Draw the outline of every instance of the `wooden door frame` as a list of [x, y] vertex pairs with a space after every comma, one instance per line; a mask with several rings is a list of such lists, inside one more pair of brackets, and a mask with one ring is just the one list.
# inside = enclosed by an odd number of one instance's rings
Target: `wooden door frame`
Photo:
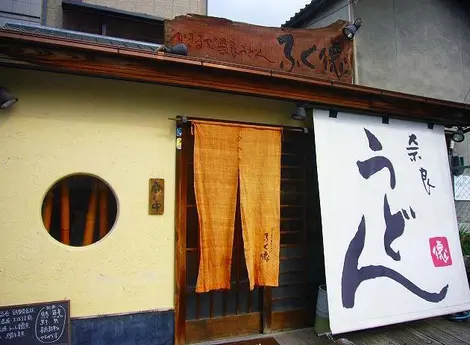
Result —
[[[186, 281], [186, 236], [180, 235], [186, 227], [187, 213], [187, 169], [186, 156], [184, 148], [186, 131], [182, 129], [181, 140], [181, 147], [176, 149], [176, 208], [175, 231], [175, 297], [174, 337], [175, 345], [182, 345], [186, 343], [186, 331], [185, 327], [186, 305], [185, 293]], [[187, 125], [178, 121], [176, 124], [176, 131], [179, 126]]]
[[[176, 188], [175, 237], [175, 290], [174, 301], [175, 305], [174, 328], [174, 339], [175, 345], [182, 345], [186, 344], [186, 340], [187, 330], [193, 334], [197, 333], [193, 326], [187, 329], [186, 324], [186, 252], [187, 240], [186, 236], [187, 224], [188, 171], [188, 163], [187, 150], [184, 145], [191, 141], [186, 136], [191, 135], [190, 131], [184, 128], [192, 125], [184, 121], [177, 121], [175, 126], [183, 128], [181, 135], [181, 146], [176, 148]], [[306, 313], [306, 309], [286, 311], [287, 312], [273, 312], [272, 291], [272, 287], [263, 287], [261, 291], [262, 295], [261, 320], [261, 327], [260, 332], [266, 334], [278, 331], [284, 329], [298, 328], [299, 325], [305, 325]], [[217, 323], [217, 320], [208, 319], [200, 322], [207, 325]], [[246, 315], [247, 323], [252, 324], [253, 315]]]
[[[183, 236], [187, 225], [187, 192], [188, 184], [187, 177], [188, 173], [187, 168], [187, 155], [184, 144], [189, 141], [184, 137], [188, 135], [188, 131], [183, 129], [181, 136], [181, 147], [176, 149], [176, 190], [175, 235], [175, 287], [174, 302], [175, 306], [174, 325], [174, 339], [175, 345], [182, 345], [186, 344], [186, 300], [185, 296], [186, 280], [186, 236]], [[271, 292], [273, 288], [267, 287], [262, 288], [262, 298], [263, 304], [261, 313], [262, 317], [262, 333], [271, 333], [272, 311]], [[176, 121], [176, 128], [187, 126], [191, 125], [181, 121]]]

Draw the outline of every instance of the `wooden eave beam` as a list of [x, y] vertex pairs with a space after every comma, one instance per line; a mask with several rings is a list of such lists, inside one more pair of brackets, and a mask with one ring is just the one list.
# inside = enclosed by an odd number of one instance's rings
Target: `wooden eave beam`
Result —
[[301, 101], [311, 103], [319, 107], [332, 108], [354, 112], [449, 125], [470, 126], [470, 105], [456, 102], [445, 101], [328, 80], [308, 78], [301, 75], [189, 57], [178, 56], [99, 44], [91, 44], [79, 41], [27, 33], [21, 33], [2, 29], [0, 33], [0, 64], [6, 66], [18, 66], [25, 68], [134, 81], [233, 93], [292, 101]]

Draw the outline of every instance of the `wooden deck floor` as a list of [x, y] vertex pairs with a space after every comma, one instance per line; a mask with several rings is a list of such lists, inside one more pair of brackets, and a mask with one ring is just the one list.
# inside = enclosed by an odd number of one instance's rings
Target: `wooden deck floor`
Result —
[[[356, 345], [453, 345], [470, 345], [470, 321], [456, 322], [452, 322], [442, 318], [435, 318], [426, 320], [391, 326], [346, 334], [335, 338], [345, 338], [351, 341]], [[325, 337], [319, 338], [311, 328], [306, 329], [284, 332], [267, 335], [275, 338], [280, 345], [331, 345], [335, 343]], [[220, 344], [223, 342], [219, 340], [217, 341], [199, 343], [199, 345], [209, 345]], [[259, 335], [255, 337], [248, 337], [233, 339], [229, 341], [259, 338]]]
[[426, 320], [391, 326], [347, 335], [346, 337], [357, 345], [405, 345], [403, 344], [412, 345], [424, 344], [435, 345], [459, 345], [470, 344], [470, 322], [466, 321], [462, 322], [453, 322], [443, 318], [435, 318]]

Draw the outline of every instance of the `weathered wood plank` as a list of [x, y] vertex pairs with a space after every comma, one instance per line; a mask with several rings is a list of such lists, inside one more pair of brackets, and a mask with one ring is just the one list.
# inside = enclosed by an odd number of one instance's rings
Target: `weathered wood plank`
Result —
[[[470, 339], [467, 334], [470, 332], [470, 322], [456, 323], [443, 319], [438, 318], [429, 320], [408, 323], [355, 332], [343, 335], [333, 337], [337, 340], [341, 338], [345, 338], [351, 341], [356, 345], [452, 345], [470, 345]], [[272, 335], [280, 345], [332, 345], [333, 343], [325, 337], [318, 337], [312, 328], [277, 333]], [[253, 336], [245, 339], [251, 339], [256, 338]]]
[[332, 345], [331, 341], [324, 337], [318, 337], [312, 328], [297, 330], [293, 331], [278, 333], [273, 336], [280, 345]]
[[252, 313], [250, 314], [234, 315], [209, 319], [205, 319], [186, 321], [186, 341], [190, 343], [222, 338], [228, 338], [243, 335], [256, 334], [260, 334], [262, 326], [262, 318], [260, 313]]
[[462, 341], [466, 344], [470, 344], [470, 322], [466, 321], [460, 322], [452, 322], [445, 319], [441, 318], [437, 319], [426, 320], [425, 322], [445, 333], [449, 337], [457, 338], [458, 340]]
[[355, 336], [351, 337], [347, 336], [345, 338], [351, 341], [356, 345], [402, 345], [390, 339], [382, 334], [368, 334], [366, 335], [362, 334], [358, 336], [357, 335], [357, 339]]
[[267, 337], [265, 338], [259, 338], [247, 340], [238, 341], [230, 342], [221, 342], [217, 345], [279, 345], [277, 341], [273, 338], [271, 337]]
[[409, 324], [408, 328], [415, 332], [424, 334], [438, 342], [447, 345], [463, 345], [468, 344], [450, 334], [447, 333], [435, 327], [431, 324], [426, 322], [417, 323]]
[[416, 332], [408, 327], [403, 327], [403, 326], [386, 333], [385, 332], [386, 338], [390, 339], [399, 344], [416, 345], [421, 345], [425, 344], [434, 345], [441, 345], [443, 344], [435, 340], [423, 333]]
[[306, 326], [306, 317], [305, 319], [306, 311], [305, 307], [300, 309], [298, 309], [280, 312], [281, 311], [272, 312], [271, 331], [276, 331], [297, 329], [302, 328]]
[[388, 331], [389, 332], [397, 326], [391, 326], [389, 327], [385, 327], [356, 332], [347, 334], [342, 336], [338, 336], [338, 338], [343, 337], [355, 343], [355, 345], [402, 345], [387, 336]]

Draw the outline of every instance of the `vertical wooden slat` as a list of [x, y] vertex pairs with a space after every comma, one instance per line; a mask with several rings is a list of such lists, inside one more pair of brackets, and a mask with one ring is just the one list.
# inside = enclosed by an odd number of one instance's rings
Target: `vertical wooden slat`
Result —
[[176, 277], [175, 298], [175, 328], [174, 337], [175, 345], [182, 345], [186, 343], [185, 318], [186, 320], [186, 233], [187, 211], [187, 171], [188, 167], [187, 162], [187, 144], [188, 126], [183, 126], [182, 143], [181, 149], [176, 151], [176, 221], [175, 244], [176, 263], [175, 273]]
[[222, 316], [226, 316], [227, 312], [228, 297], [228, 293], [227, 290], [224, 290], [223, 293], [223, 305]]
[[200, 307], [201, 302], [200, 293], [196, 293], [196, 318], [197, 320], [200, 319], [200, 313], [201, 305]]
[[247, 307], [247, 312], [250, 313], [252, 312], [252, 291], [250, 291], [248, 292]]
[[262, 291], [263, 295], [262, 321], [262, 330], [264, 334], [271, 333], [272, 317], [272, 288], [270, 287], [264, 287]]
[[215, 292], [211, 291], [209, 297], [210, 295], [210, 311], [209, 315], [211, 315], [208, 317], [213, 318], [214, 314], [214, 293]]
[[92, 191], [90, 196], [89, 205], [86, 217], [86, 221], [83, 239], [83, 246], [85, 246], [93, 243], [95, 226], [96, 219], [97, 201], [97, 184], [95, 181], [93, 184]]
[[63, 244], [70, 245], [70, 208], [69, 189], [67, 181], [63, 180], [61, 183], [61, 230], [60, 239]]
[[[272, 323], [272, 287], [263, 287], [262, 292], [262, 332], [265, 334], [271, 333]], [[284, 134], [281, 139], [281, 155], [285, 144], [285, 139]], [[282, 176], [282, 166], [281, 168], [281, 178]]]
[[[307, 181], [308, 177], [307, 172], [307, 159], [312, 159], [308, 153], [308, 135], [302, 134], [302, 149], [301, 149], [303, 160], [303, 186], [305, 191], [303, 195], [304, 202], [303, 203], [303, 255], [305, 259], [304, 264], [304, 305], [306, 306], [307, 302], [308, 276], [308, 243], [307, 220], [307, 210], [308, 200]], [[307, 319], [308, 313], [305, 313], [305, 321], [307, 324]]]
[[43, 215], [43, 219], [44, 225], [47, 231], [50, 232], [51, 221], [52, 217], [53, 199], [53, 195], [52, 191], [49, 191], [46, 196], [46, 201], [44, 206]]
[[107, 191], [106, 186], [102, 183], [100, 183], [99, 207], [100, 212], [99, 213], [99, 237], [100, 239], [104, 237], [107, 233], [108, 229], [108, 206]]

